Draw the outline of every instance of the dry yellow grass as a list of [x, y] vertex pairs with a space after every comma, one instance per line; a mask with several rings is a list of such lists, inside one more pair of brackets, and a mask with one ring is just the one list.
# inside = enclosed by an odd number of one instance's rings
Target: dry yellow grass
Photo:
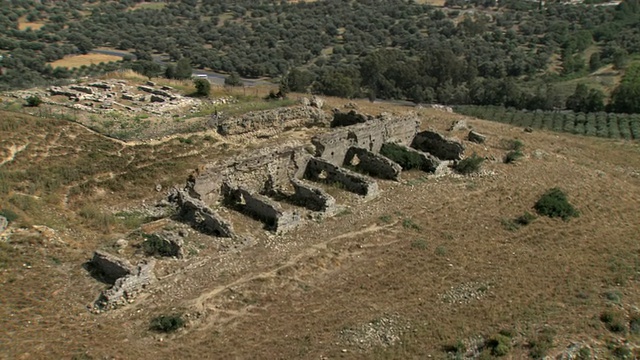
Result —
[[69, 56], [59, 60], [50, 63], [52, 67], [63, 67], [72, 68], [79, 67], [85, 65], [98, 64], [102, 62], [106, 62], [117, 61], [121, 60], [121, 57], [117, 56], [101, 54], [84, 54], [82, 55]]
[[[466, 143], [468, 152], [491, 158], [483, 166], [488, 175], [475, 177], [428, 177], [418, 172], [403, 173], [403, 182], [378, 181], [383, 195], [366, 203], [343, 192], [339, 202], [349, 199], [350, 212], [321, 222], [311, 221], [292, 233], [274, 238], [267, 236], [261, 226], [230, 210], [225, 215], [255, 237], [253, 245], [237, 251], [225, 251], [219, 242], [190, 230], [186, 243], [198, 245], [199, 253], [182, 260], [159, 260], [159, 282], [126, 307], [100, 315], [89, 314], [86, 307], [105, 286], [92, 279], [80, 266], [97, 247], [109, 247], [125, 233], [102, 234], [81, 225], [74, 211], [84, 202], [116, 209], [135, 207], [143, 197], [148, 205], [164, 196], [153, 189], [157, 182], [166, 188], [184, 172], [220, 155], [220, 149], [199, 138], [192, 146], [174, 140], [155, 145], [124, 146], [69, 123], [0, 112], [0, 140], [5, 158], [12, 147], [27, 145], [0, 169], [0, 179], [11, 185], [0, 192], [0, 205], [22, 206], [19, 214], [56, 229], [62, 243], [25, 230], [2, 248], [6, 257], [0, 277], [0, 317], [5, 321], [0, 333], [7, 344], [0, 358], [68, 358], [85, 353], [92, 358], [181, 359], [321, 359], [446, 359], [443, 347], [464, 339], [490, 335], [507, 328], [513, 331], [513, 347], [504, 359], [527, 359], [529, 342], [540, 329], [551, 328], [557, 333], [549, 355], [553, 358], [574, 342], [592, 345], [599, 358], [612, 358], [607, 342], [638, 348], [638, 336], [610, 333], [598, 319], [601, 312], [612, 306], [632, 315], [640, 297], [637, 208], [640, 201], [640, 144], [539, 131], [531, 133], [503, 124], [468, 119], [469, 124], [489, 137], [485, 145]], [[532, 210], [533, 203], [545, 190], [560, 185], [582, 215], [567, 222], [542, 217], [516, 231], [508, 231], [501, 222]], [[344, 333], [388, 317], [399, 319], [388, 347], [346, 342]], [[189, 313], [188, 327], [170, 336], [147, 330], [153, 316], [176, 312]], [[451, 137], [464, 138], [467, 131], [447, 132], [450, 123], [464, 117], [423, 108], [417, 111], [425, 127], [435, 128]], [[350, 101], [369, 112], [415, 110], [404, 107], [328, 98], [326, 108], [341, 107]], [[513, 165], [500, 162], [507, 150], [503, 141], [517, 138], [523, 140], [525, 157]], [[471, 284], [480, 293], [457, 302], [445, 302], [446, 294], [464, 293], [464, 284]], [[51, 194], [50, 174], [62, 176], [63, 183]], [[271, 140], [282, 143], [300, 132], [295, 129]], [[228, 142], [229, 152], [247, 150]], [[33, 182], [40, 182], [41, 192], [32, 192]], [[85, 187], [82, 178], [98, 179]], [[34, 174], [33, 178], [21, 175], [23, 170]], [[620, 298], [614, 302], [608, 292]]]
[[31, 30], [37, 30], [43, 27], [46, 23], [41, 21], [37, 22], [30, 22], [26, 20], [26, 16], [24, 16], [19, 19], [18, 24], [18, 29], [22, 31], [28, 29], [26, 28], [31, 28]]

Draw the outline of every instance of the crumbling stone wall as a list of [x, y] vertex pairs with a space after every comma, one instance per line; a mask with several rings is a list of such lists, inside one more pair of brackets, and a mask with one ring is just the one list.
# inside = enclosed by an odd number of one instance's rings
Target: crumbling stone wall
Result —
[[387, 115], [382, 115], [368, 122], [343, 128], [339, 128], [329, 133], [314, 137], [311, 141], [316, 146], [316, 156], [335, 164], [342, 164], [350, 147], [357, 147], [366, 149], [372, 152], [378, 153], [383, 144], [387, 142], [396, 142], [409, 145], [419, 129], [419, 122], [415, 116], [411, 115], [403, 117], [391, 118]]
[[96, 271], [102, 279], [107, 282], [113, 284], [116, 280], [132, 273], [134, 269], [133, 265], [126, 260], [117, 257], [103, 251], [98, 250], [94, 252], [93, 258], [91, 259], [90, 264], [94, 271]]
[[268, 229], [275, 231], [277, 233], [282, 233], [290, 230], [299, 225], [302, 219], [299, 213], [295, 211], [284, 211], [280, 204], [264, 196], [241, 187], [237, 187], [224, 183], [224, 191], [227, 201], [231, 202], [232, 206], [237, 208], [243, 212], [265, 223]]
[[217, 131], [222, 135], [234, 135], [259, 132], [263, 135], [273, 135], [283, 131], [287, 128], [290, 128], [329, 122], [330, 116], [320, 109], [313, 106], [296, 106], [269, 110], [252, 112], [236, 117], [224, 118], [219, 120]]
[[344, 163], [344, 165], [353, 167], [357, 170], [378, 178], [387, 179], [398, 181], [400, 179], [400, 175], [402, 168], [400, 165], [385, 157], [362, 148], [355, 147], [351, 147], [347, 152]]
[[144, 260], [133, 269], [132, 273], [117, 279], [112, 287], [102, 292], [94, 306], [103, 309], [108, 309], [123, 305], [132, 302], [136, 295], [155, 280], [155, 276], [153, 272], [155, 265], [155, 260], [154, 259]]
[[402, 166], [404, 170], [407, 170], [417, 168], [423, 171], [433, 173], [440, 166], [441, 161], [432, 155], [401, 144], [393, 143], [385, 143], [381, 150], [381, 154]]
[[363, 196], [369, 198], [374, 197], [378, 195], [378, 187], [376, 182], [372, 179], [368, 177], [340, 167], [320, 158], [313, 158], [309, 160], [304, 176], [309, 180], [323, 182], [331, 184], [340, 184], [346, 190]]
[[446, 138], [437, 132], [429, 131], [424, 131], [417, 134], [413, 140], [411, 147], [429, 153], [442, 160], [461, 160], [464, 153], [465, 147], [459, 140]]
[[192, 196], [202, 200], [208, 204], [220, 203], [222, 199], [222, 189], [223, 183], [240, 184], [244, 187], [258, 193], [267, 193], [274, 189], [290, 187], [290, 178], [301, 178], [308, 160], [312, 156], [301, 146], [284, 146], [284, 147], [260, 149], [248, 155], [223, 162], [209, 165], [197, 170], [189, 179], [189, 188]]
[[333, 114], [333, 118], [330, 125], [332, 127], [342, 127], [349, 126], [366, 122], [374, 118], [369, 115], [358, 113], [354, 110], [345, 113], [335, 109]]
[[195, 227], [203, 229], [207, 232], [222, 237], [234, 237], [235, 233], [231, 224], [227, 221], [219, 216], [202, 201], [191, 197], [185, 190], [174, 189], [169, 197], [169, 201], [176, 203], [180, 209], [180, 215], [184, 218], [192, 222]]
[[293, 198], [297, 203], [313, 211], [318, 211], [330, 213], [334, 211], [336, 206], [335, 199], [330, 195], [320, 188], [307, 183], [301, 180], [293, 178], [291, 181], [295, 192]]

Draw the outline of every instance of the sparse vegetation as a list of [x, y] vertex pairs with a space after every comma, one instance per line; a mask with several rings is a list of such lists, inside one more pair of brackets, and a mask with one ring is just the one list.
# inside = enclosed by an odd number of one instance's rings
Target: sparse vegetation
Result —
[[607, 310], [602, 312], [600, 316], [600, 320], [604, 323], [608, 330], [615, 333], [622, 333], [626, 331], [626, 323], [624, 320], [624, 314], [618, 311], [612, 310]]
[[428, 248], [428, 244], [426, 240], [422, 239], [417, 239], [412, 242], [411, 245], [412, 248], [420, 250], [424, 250]]
[[418, 230], [419, 230], [422, 228], [411, 219], [407, 218], [403, 220], [402, 225], [405, 229]]
[[35, 95], [30, 95], [26, 100], [26, 106], [31, 107], [37, 107], [41, 105], [43, 101], [42, 100], [39, 96]]
[[8, 221], [10, 223], [15, 221], [19, 218], [18, 214], [14, 211], [10, 209], [7, 209], [3, 208], [1, 209], [0, 210], [0, 216], [1, 216], [5, 217]]
[[549, 328], [543, 330], [532, 338], [529, 342], [529, 352], [530, 356], [534, 359], [541, 359], [545, 357], [550, 349], [553, 347], [555, 332]]
[[471, 156], [459, 161], [455, 166], [455, 170], [461, 174], [466, 175], [478, 172], [484, 159], [475, 153], [474, 152]]
[[511, 349], [511, 340], [508, 336], [501, 334], [495, 334], [489, 338], [486, 343], [486, 346], [490, 351], [493, 356], [499, 357], [507, 355]]
[[156, 234], [144, 234], [145, 241], [142, 243], [142, 247], [146, 255], [151, 256], [159, 255], [162, 256], [172, 256], [172, 249], [170, 243], [166, 241]]
[[92, 204], [87, 204], [89, 205], [85, 205], [78, 210], [78, 215], [85, 220], [88, 225], [93, 228], [101, 231], [106, 234], [111, 232], [111, 231], [116, 219], [112, 214], [105, 212], [101, 210], [96, 206]]
[[384, 143], [380, 151], [380, 154], [386, 157], [399, 164], [404, 170], [417, 169], [422, 169], [426, 170], [426, 165], [423, 158], [418, 154], [414, 152], [409, 151], [401, 146], [394, 143]]
[[508, 164], [512, 163], [518, 160], [524, 156], [524, 154], [519, 150], [511, 150], [513, 151], [509, 151], [505, 156], [504, 162]]
[[534, 207], [538, 214], [552, 218], [559, 217], [566, 221], [573, 217], [577, 217], [579, 214], [577, 210], [568, 202], [566, 194], [560, 188], [552, 188], [543, 194], [539, 200], [536, 203]]
[[528, 225], [531, 223], [536, 219], [536, 216], [528, 212], [523, 213], [525, 214], [519, 216], [514, 220], [517, 225], [524, 226]]
[[180, 314], [174, 314], [172, 315], [162, 315], [155, 318], [151, 321], [150, 328], [151, 330], [159, 332], [168, 333], [174, 332], [181, 328], [185, 325], [185, 321]]

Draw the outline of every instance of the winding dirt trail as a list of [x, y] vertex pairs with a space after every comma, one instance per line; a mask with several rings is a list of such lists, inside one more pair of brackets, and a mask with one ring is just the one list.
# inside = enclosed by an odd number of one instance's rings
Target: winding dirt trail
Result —
[[16, 155], [21, 152], [25, 150], [30, 143], [29, 143], [22, 145], [18, 146], [14, 145], [9, 146], [8, 151], [9, 149], [9, 153], [8, 155], [4, 160], [0, 161], [0, 166], [1, 166], [14, 160]]

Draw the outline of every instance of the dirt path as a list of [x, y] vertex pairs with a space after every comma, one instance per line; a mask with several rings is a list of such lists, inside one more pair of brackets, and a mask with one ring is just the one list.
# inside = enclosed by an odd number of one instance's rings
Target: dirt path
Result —
[[395, 226], [398, 223], [396, 222], [381, 226], [375, 224], [363, 229], [343, 234], [311, 246], [305, 249], [284, 263], [272, 269], [252, 274], [246, 275], [230, 283], [218, 286], [209, 291], [202, 294], [193, 300], [193, 305], [199, 312], [207, 309], [207, 302], [213, 300], [217, 295], [230, 288], [256, 280], [261, 280], [278, 277], [277, 273], [286, 268], [296, 265], [300, 260], [310, 256], [320, 251], [325, 250], [330, 243], [340, 240], [354, 237], [365, 234], [372, 233]]
[[19, 146], [13, 145], [9, 146], [8, 151], [9, 149], [9, 153], [8, 155], [4, 160], [0, 161], [0, 166], [1, 166], [14, 160], [16, 155], [22, 151], [26, 149], [26, 147], [31, 143], [29, 143]]

